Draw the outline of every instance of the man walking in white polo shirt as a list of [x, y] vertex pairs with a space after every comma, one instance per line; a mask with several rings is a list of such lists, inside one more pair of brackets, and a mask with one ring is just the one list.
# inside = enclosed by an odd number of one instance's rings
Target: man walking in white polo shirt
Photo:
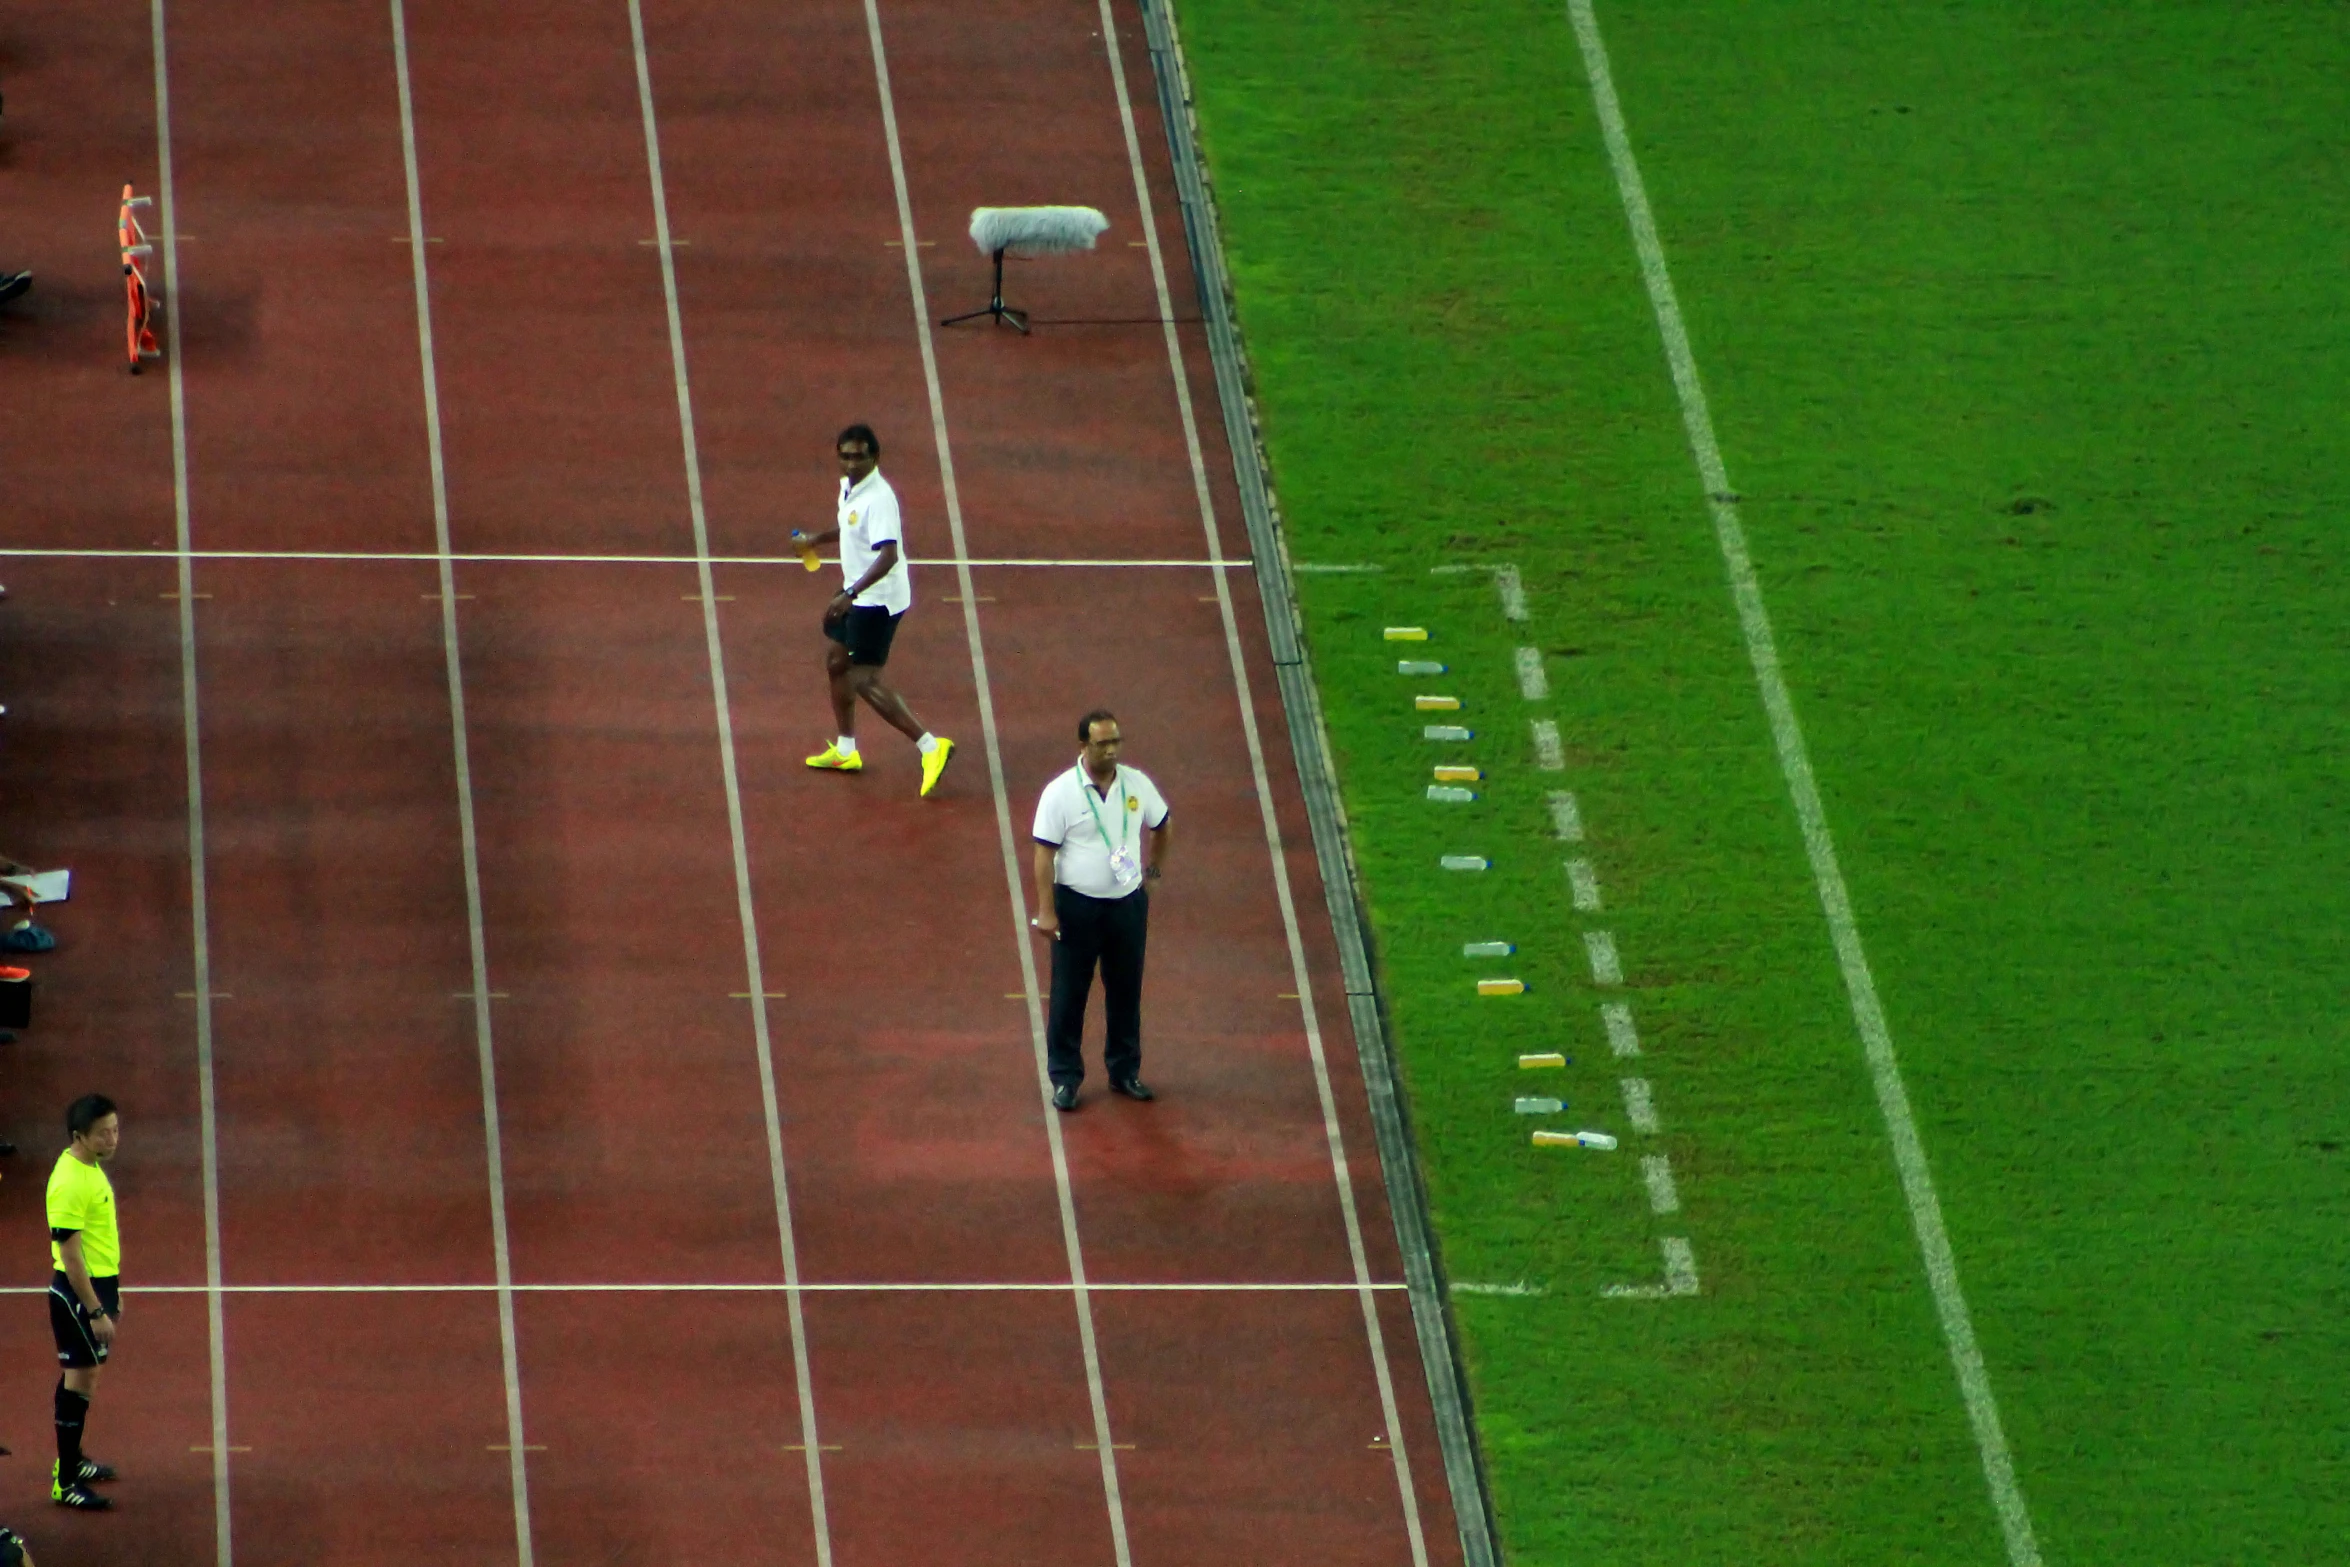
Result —
[[1077, 730], [1083, 747], [1077, 766], [1056, 777], [1042, 792], [1034, 823], [1035, 930], [1054, 941], [1047, 1037], [1048, 1071], [1056, 1110], [1075, 1111], [1084, 1070], [1081, 1048], [1085, 1015], [1097, 962], [1101, 971], [1106, 1007], [1105, 1069], [1113, 1090], [1139, 1101], [1155, 1097], [1141, 1079], [1140, 1007], [1149, 906], [1146, 882], [1161, 877], [1171, 838], [1167, 805], [1147, 775], [1118, 765], [1123, 736], [1114, 714], [1098, 709], [1081, 719]]
[[912, 602], [910, 575], [903, 557], [900, 509], [894, 490], [878, 471], [879, 440], [870, 427], [858, 423], [842, 431], [835, 443], [842, 474], [835, 528], [810, 536], [794, 530], [793, 541], [805, 550], [838, 539], [844, 585], [824, 610], [828, 678], [838, 737], [823, 751], [805, 759], [810, 769], [861, 772], [864, 764], [854, 734], [855, 709], [860, 698], [917, 745], [922, 757], [921, 795], [928, 796], [943, 776], [954, 752], [954, 741], [930, 734], [881, 676], [899, 624]]

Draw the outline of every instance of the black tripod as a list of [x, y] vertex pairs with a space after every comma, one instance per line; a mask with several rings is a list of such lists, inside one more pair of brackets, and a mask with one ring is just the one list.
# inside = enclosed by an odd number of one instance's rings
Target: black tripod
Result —
[[982, 317], [992, 317], [998, 325], [1010, 324], [1025, 336], [1029, 332], [1028, 317], [1026, 312], [1006, 306], [1002, 301], [1005, 249], [999, 248], [993, 252], [994, 272], [994, 285], [990, 302], [986, 307], [942, 320], [940, 326], [952, 325]]

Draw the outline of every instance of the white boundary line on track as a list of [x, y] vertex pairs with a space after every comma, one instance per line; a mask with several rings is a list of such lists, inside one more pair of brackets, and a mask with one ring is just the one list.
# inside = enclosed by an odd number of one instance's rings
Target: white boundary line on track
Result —
[[473, 1009], [484, 1126], [485, 1154], [518, 1567], [533, 1567], [534, 1551], [505, 1192], [491, 997], [460, 644], [424, 224], [403, 0], [388, 0], [397, 81], [414, 296], [436, 544], [445, 674], [450, 707], [453, 766], [465, 892]]
[[177, 264], [177, 226], [164, 0], [150, 0], [159, 175], [157, 214], [162, 233], [175, 526], [191, 909], [191, 947], [197, 1060], [206, 1271], [207, 1323], [216, 1567], [232, 1567], [233, 1550], [219, 1195], [217, 1123], [213, 1052], [205, 824], [194, 612], [194, 561], [182, 354], [180, 281]]
[[2037, 1567], [2042, 1560], [1964, 1295], [1925, 1150], [1911, 1109], [1892, 1038], [1876, 991], [1804, 739], [1780, 664], [1775, 639], [1664, 255], [1612, 79], [1591, 0], [1567, 0], [1606, 143], [1727, 572], [1746, 646], [1844, 980], [1944, 1335], [2012, 1567]]
[[[1067, 1293], [1077, 1286], [1062, 1281], [968, 1282], [829, 1282], [788, 1284], [767, 1282], [518, 1283], [505, 1286], [515, 1294], [678, 1293], [807, 1294], [916, 1293]], [[1353, 1293], [1364, 1287], [1353, 1281], [1268, 1282], [1201, 1282], [1197, 1281], [1106, 1283], [1089, 1281], [1085, 1287], [1093, 1293], [1236, 1294]], [[349, 1294], [482, 1293], [500, 1289], [496, 1283], [423, 1283], [301, 1284], [218, 1285], [222, 1294]], [[207, 1293], [214, 1285], [162, 1285], [128, 1286], [125, 1295]], [[0, 1295], [46, 1295], [48, 1286], [0, 1286]], [[1402, 1282], [1375, 1282], [1367, 1287], [1376, 1291], [1404, 1291], [1409, 1286]]]
[[913, 215], [877, 0], [863, 0], [880, 108], [890, 164], [903, 253], [956, 568], [999, 837], [1013, 937], [1021, 968], [1041, 1110], [1051, 1158], [1115, 1562], [1118, 1567], [1133, 1567], [1121, 1485], [1068, 1162], [1057, 1110], [1050, 1108], [1050, 1082], [1036, 964], [982, 637]]
[[[725, 801], [748, 994], [757, 999], [766, 993], [712, 563], [658, 129], [640, 0], [627, 0], [672, 367]], [[824, 1477], [788, 1184], [768, 1010], [763, 999], [749, 1007], [759, 1073], [771, 1185], [786, 1292], [787, 1314], [817, 1567], [830, 1567], [832, 1555]]]
[[[233, 561], [436, 563], [445, 559], [460, 563], [647, 565], [802, 567], [800, 557], [637, 554], [633, 555], [379, 551], [317, 551], [29, 548], [0, 547], [0, 558], [129, 559]], [[968, 559], [907, 557], [911, 566], [1085, 569], [1140, 568], [1249, 569], [1250, 560], [983, 558]]]
[[[1341, 1212], [1407, 1537], [1414, 1567], [1428, 1567], [1428, 1551], [1383, 1329], [1380, 1320], [1306, 957], [1231, 595], [1229, 576], [1219, 570], [1214, 581], [1241, 727], [1244, 735], [1318, 1098], [1336, 1195]], [[1205, 543], [1210, 559], [1221, 563], [1222, 552], [1209, 480], [1178, 329], [1115, 18], [1110, 0], [1098, 0], [1101, 35], [1111, 72], [1154, 287], [1172, 385], [1180, 415]], [[1507, 609], [1518, 579], [1513, 568], [1503, 597]], [[1522, 593], [1514, 613], [1523, 618]]]

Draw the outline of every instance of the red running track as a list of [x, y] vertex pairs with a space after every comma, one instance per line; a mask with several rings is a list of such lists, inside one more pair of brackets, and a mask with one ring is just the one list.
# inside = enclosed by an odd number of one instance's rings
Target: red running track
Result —
[[[149, 8], [88, 1], [20, 7], [0, 44], [10, 101], [0, 178], [38, 292], [0, 324], [0, 356], [42, 429], [9, 451], [0, 638], [8, 849], [78, 871], [0, 1122], [28, 1150], [0, 1195], [19, 1243], [0, 1335], [0, 1507], [46, 1562], [1107, 1562], [1454, 1562], [1459, 1553], [1252, 577], [1232, 568], [1220, 601], [1098, 7], [1084, 0], [882, 0], [876, 9], [930, 315], [983, 299], [986, 270], [960, 233], [972, 205], [1083, 201], [1114, 221], [1097, 255], [1013, 271], [1040, 331], [923, 330], [912, 296], [866, 7], [645, 0], [641, 58], [627, 1], [165, 0], [184, 469], [173, 458], [173, 376], [116, 371], [110, 199], [122, 178], [161, 183]], [[1152, 1106], [1095, 1098], [1073, 1119], [1045, 1108], [1016, 881], [1034, 791], [1071, 756], [1074, 713], [1111, 704], [1181, 821], [1180, 854], [1159, 897], [1146, 1020]], [[912, 752], [869, 721], [870, 772], [850, 780], [798, 765], [825, 734], [814, 581], [776, 557], [786, 528], [825, 516], [832, 430], [856, 417], [882, 430], [918, 560], [947, 561], [958, 517], [975, 567], [923, 564], [892, 672], [922, 714], [967, 747], [939, 797], [917, 800]], [[112, 1516], [48, 1510], [38, 1188], [64, 1100], [93, 1085], [123, 1100], [131, 1324], [92, 1421], [91, 1447], [125, 1469]], [[1121, 56], [1177, 313], [1193, 298], [1138, 17], [1120, 9]], [[1246, 557], [1203, 340], [1179, 334], [1222, 555]], [[1261, 744], [1310, 999], [1301, 1003], [1244, 713]], [[1335, 1179], [1329, 1124], [1345, 1143], [1362, 1270]], [[992, 787], [981, 670], [1006, 794]]]

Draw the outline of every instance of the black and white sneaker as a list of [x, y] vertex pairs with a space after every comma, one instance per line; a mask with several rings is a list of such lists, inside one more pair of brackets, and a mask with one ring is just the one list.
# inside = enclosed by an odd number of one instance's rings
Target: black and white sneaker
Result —
[[99, 1511], [110, 1510], [112, 1506], [110, 1499], [78, 1482], [71, 1485], [61, 1486], [53, 1482], [52, 1499], [56, 1505], [70, 1509]]
[[85, 1456], [81, 1460], [76, 1479], [83, 1486], [111, 1482], [117, 1479], [117, 1471], [111, 1466]]

